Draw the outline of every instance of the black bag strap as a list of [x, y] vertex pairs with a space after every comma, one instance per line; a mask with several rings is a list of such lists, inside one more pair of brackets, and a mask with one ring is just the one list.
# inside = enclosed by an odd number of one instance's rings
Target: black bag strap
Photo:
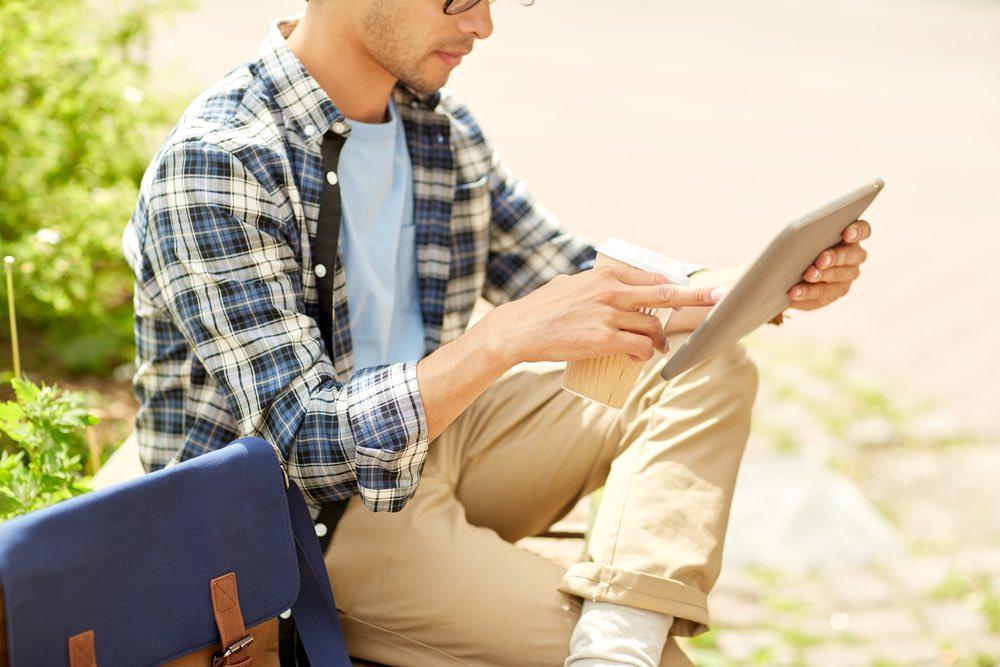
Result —
[[332, 338], [333, 314], [333, 281], [336, 270], [342, 211], [340, 181], [338, 173], [339, 159], [343, 147], [346, 141], [347, 126], [341, 120], [334, 124], [340, 132], [330, 129], [324, 136], [321, 149], [323, 166], [323, 189], [321, 195], [313, 260], [317, 287], [320, 319], [319, 326], [327, 352], [332, 361], [334, 357]]
[[[330, 360], [334, 357], [332, 338], [333, 316], [333, 281], [337, 264], [337, 255], [342, 215], [342, 205], [339, 173], [338, 175], [339, 159], [350, 128], [342, 121], [337, 121], [325, 135], [321, 147], [323, 166], [323, 188], [321, 196], [314, 255], [314, 272], [316, 276], [320, 319], [319, 325]], [[335, 529], [346, 507], [348, 499], [322, 505], [317, 520], [317, 531], [322, 549], [326, 551]]]
[[[304, 504], [297, 489], [290, 493], [300, 564], [301, 583], [299, 609], [293, 606], [291, 618], [283, 618], [279, 624], [279, 650], [282, 667], [305, 667], [331, 664], [329, 653], [338, 642], [342, 645], [342, 636], [332, 638], [324, 635], [324, 629], [334, 624], [340, 629], [323, 558], [336, 527], [347, 506], [348, 498], [321, 505], [314, 525], [307, 511], [303, 517]], [[313, 256], [313, 269], [316, 280], [319, 310], [319, 327], [328, 356], [333, 360], [333, 282], [336, 271], [342, 212], [339, 171], [339, 159], [349, 131], [348, 125], [339, 119], [325, 135], [322, 143], [323, 183]], [[319, 539], [319, 548], [311, 554], [302, 546], [310, 541], [303, 533], [308, 530], [313, 545]], [[329, 619], [318, 620], [329, 612]], [[345, 653], [337, 659], [347, 659]], [[322, 658], [315, 654], [320, 649]]]

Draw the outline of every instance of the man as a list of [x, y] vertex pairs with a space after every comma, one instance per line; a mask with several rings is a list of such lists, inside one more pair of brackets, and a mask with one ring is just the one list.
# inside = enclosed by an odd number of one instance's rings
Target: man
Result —
[[[276, 444], [306, 496], [317, 505], [352, 496], [326, 555], [352, 655], [390, 665], [688, 665], [674, 637], [699, 634], [708, 628], [707, 595], [719, 573], [729, 505], [756, 391], [756, 371], [741, 345], [723, 351], [666, 384], [657, 375], [669, 345], [675, 348], [724, 292], [725, 274], [689, 267], [697, 287], [671, 286], [663, 276], [636, 270], [592, 269], [594, 247], [558, 226], [506, 169], [467, 108], [441, 86], [477, 41], [492, 34], [489, 3], [472, 0], [312, 0], [301, 19], [274, 24], [254, 61], [233, 71], [194, 102], [148, 168], [124, 244], [136, 277], [137, 437], [147, 471], [192, 457], [252, 433]], [[559, 388], [563, 362], [624, 351], [646, 362], [640, 379], [621, 411], [588, 401]], [[846, 294], [866, 254], [858, 244], [871, 230], [860, 220], [845, 231], [845, 242], [825, 252], [792, 291], [793, 307], [809, 311]], [[601, 485], [605, 489], [585, 558], [567, 571], [512, 544], [544, 530]], [[340, 246], [335, 267], [317, 262], [317, 220], [333, 187], [342, 199]], [[332, 274], [332, 322], [321, 322], [318, 287]], [[683, 307], [664, 332], [643, 307]], [[321, 148], [346, 136], [338, 167], [325, 170]], [[472, 308], [480, 295], [497, 307], [467, 330]]]

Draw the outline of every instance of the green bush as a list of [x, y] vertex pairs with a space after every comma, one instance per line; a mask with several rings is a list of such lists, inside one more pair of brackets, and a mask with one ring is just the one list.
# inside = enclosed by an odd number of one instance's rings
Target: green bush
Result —
[[146, 43], [152, 17], [165, 8], [164, 0], [130, 2], [127, 7], [76, 0], [23, 1], [1, 0], [0, 9], [0, 253], [17, 257], [18, 311], [26, 354], [74, 371], [102, 372], [132, 358], [131, 311], [131, 275], [121, 253], [121, 234], [135, 204], [138, 182], [176, 105], [163, 103], [147, 91]]
[[0, 431], [5, 435], [0, 452], [0, 521], [44, 507], [89, 490], [89, 482], [82, 474], [88, 450], [84, 435], [85, 429], [97, 423], [97, 418], [87, 410], [78, 394], [63, 392], [54, 387], [36, 385], [26, 380], [16, 378], [11, 381], [17, 400], [0, 403]]

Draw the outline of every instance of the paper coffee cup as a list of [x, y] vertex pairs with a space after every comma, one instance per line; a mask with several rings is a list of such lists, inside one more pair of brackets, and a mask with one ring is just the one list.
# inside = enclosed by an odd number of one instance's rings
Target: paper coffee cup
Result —
[[[642, 368], [646, 362], [635, 360], [626, 353], [617, 353], [612, 355], [569, 362], [564, 372], [562, 387], [571, 392], [614, 408], [621, 408], [637, 381]], [[629, 267], [662, 274], [675, 284], [688, 284], [688, 278], [681, 263], [649, 250], [611, 236], [604, 244], [598, 245], [594, 267], [611, 265]], [[660, 318], [661, 327], [665, 327], [674, 309], [668, 308], [644, 308], [640, 311]]]

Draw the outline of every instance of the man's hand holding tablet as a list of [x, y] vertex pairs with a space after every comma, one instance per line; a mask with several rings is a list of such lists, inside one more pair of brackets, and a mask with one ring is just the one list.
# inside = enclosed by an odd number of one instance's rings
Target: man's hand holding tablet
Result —
[[802, 281], [793, 287], [788, 294], [792, 302], [790, 308], [805, 310], [813, 310], [826, 306], [847, 294], [853, 283], [860, 275], [860, 267], [867, 257], [867, 252], [859, 243], [870, 237], [872, 229], [868, 221], [858, 220], [847, 227], [842, 234], [842, 242], [820, 254], [809, 268], [802, 274]]
[[728, 344], [735, 342], [765, 322], [778, 320], [784, 309], [814, 310], [830, 304], [846, 294], [860, 274], [860, 266], [868, 256], [860, 243], [871, 235], [871, 224], [858, 218], [882, 189], [884, 183], [877, 179], [792, 222], [779, 233], [751, 265], [742, 270], [726, 272], [706, 270], [693, 274], [690, 281], [693, 286], [733, 286], [726, 297], [715, 306], [677, 313], [670, 323], [667, 333], [694, 328], [693, 333], [664, 367], [661, 376], [670, 379]]

